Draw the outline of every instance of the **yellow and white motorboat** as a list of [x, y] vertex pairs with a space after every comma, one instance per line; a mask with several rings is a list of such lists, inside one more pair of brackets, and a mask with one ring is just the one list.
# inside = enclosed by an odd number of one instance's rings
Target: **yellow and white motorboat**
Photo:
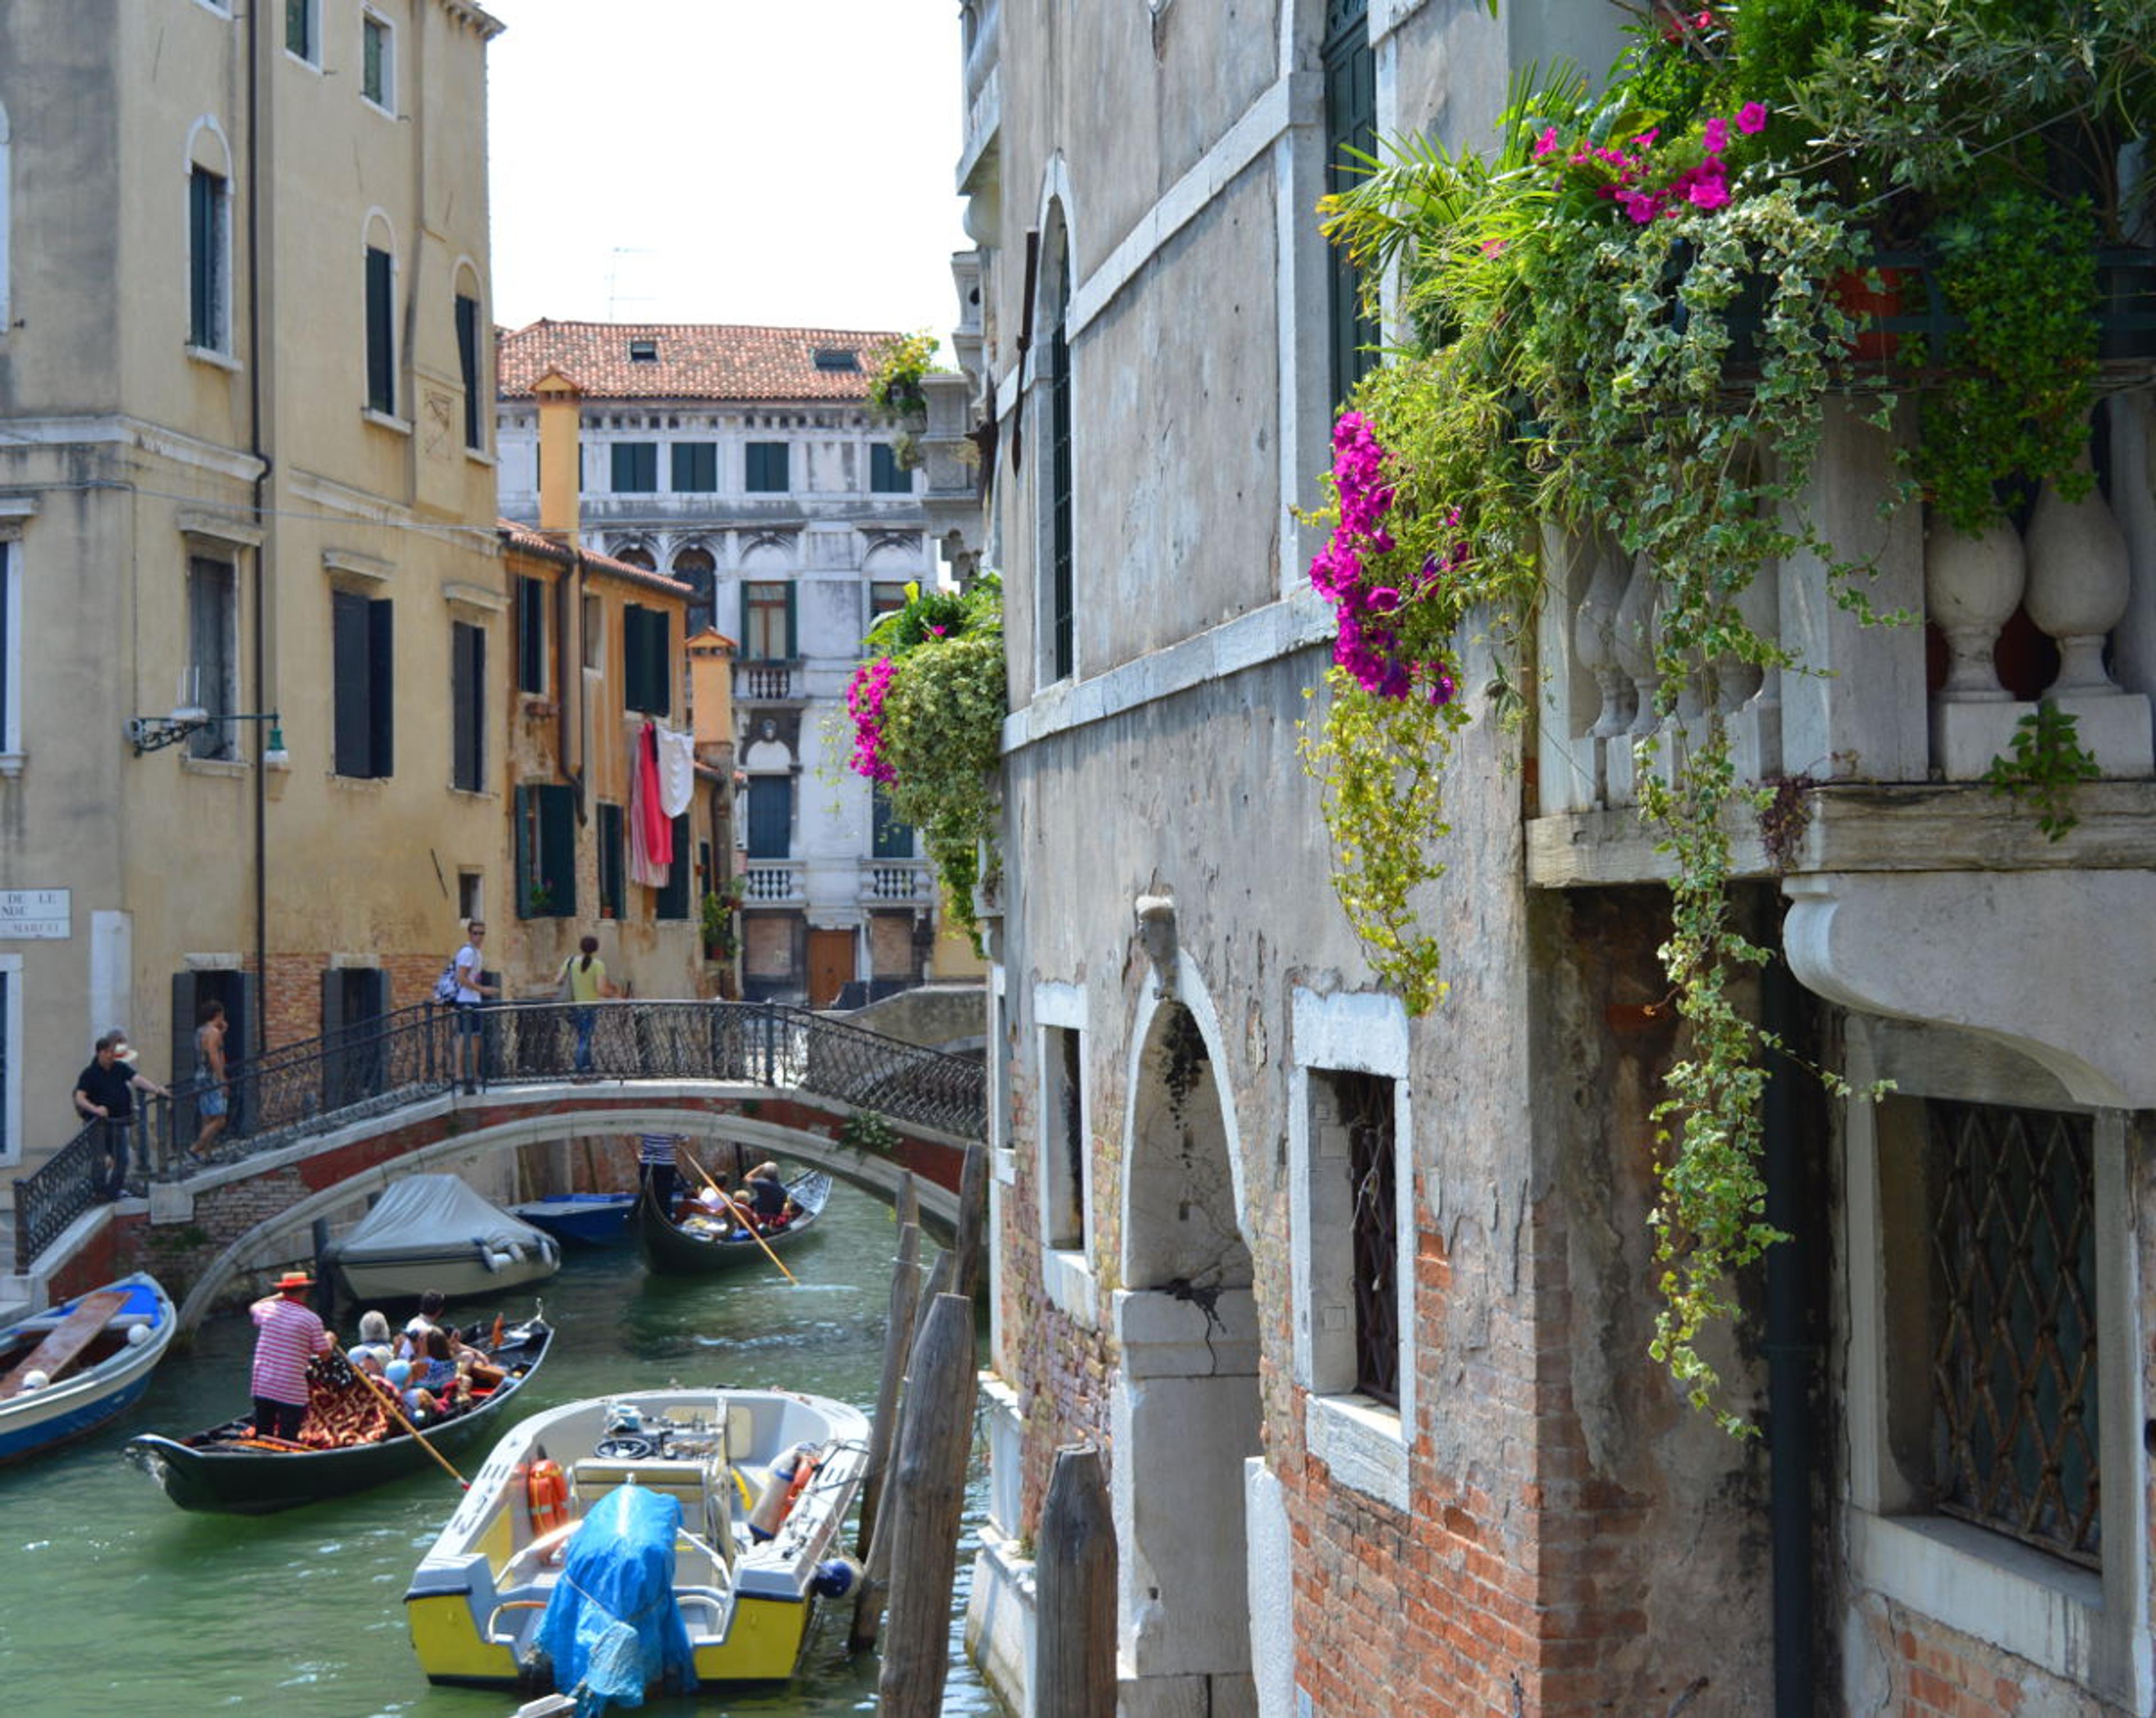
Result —
[[[414, 1649], [432, 1683], [546, 1690], [563, 1674], [545, 1644], [563, 1645], [575, 1626], [549, 1622], [549, 1608], [569, 1566], [596, 1552], [622, 1512], [609, 1505], [581, 1548], [577, 1536], [601, 1499], [623, 1486], [639, 1486], [680, 1505], [679, 1525], [672, 1531], [671, 1585], [698, 1683], [781, 1680], [793, 1674], [818, 1597], [844, 1593], [857, 1572], [842, 1557], [840, 1535], [864, 1476], [870, 1425], [862, 1412], [834, 1400], [781, 1391], [665, 1388], [576, 1402], [524, 1420], [497, 1445], [416, 1571], [404, 1599]], [[581, 1575], [563, 1600], [573, 1603], [600, 1585]], [[654, 1659], [648, 1668], [654, 1686], [681, 1678]]]

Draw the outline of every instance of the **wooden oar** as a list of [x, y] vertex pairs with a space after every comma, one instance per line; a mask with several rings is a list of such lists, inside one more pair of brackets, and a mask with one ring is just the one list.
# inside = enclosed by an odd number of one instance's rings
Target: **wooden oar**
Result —
[[[382, 1399], [390, 1413], [397, 1421], [451, 1478], [467, 1491], [470, 1484], [425, 1437], [406, 1415], [394, 1386], [391, 1385], [386, 1389], [375, 1391]], [[333, 1333], [328, 1333], [332, 1351], [344, 1355], [343, 1348]], [[368, 1376], [345, 1355], [347, 1363], [362, 1377]]]
[[685, 1157], [731, 1213], [793, 1285], [799, 1286], [798, 1280], [786, 1267], [756, 1227], [748, 1215], [742, 1211], [735, 1201], [703, 1169], [701, 1164], [684, 1144], [677, 1147], [680, 1155]]

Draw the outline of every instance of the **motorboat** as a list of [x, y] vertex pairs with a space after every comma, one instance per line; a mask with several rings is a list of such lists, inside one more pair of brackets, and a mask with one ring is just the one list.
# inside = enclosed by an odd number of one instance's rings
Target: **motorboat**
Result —
[[465, 1343], [483, 1351], [501, 1381], [475, 1392], [470, 1405], [444, 1416], [416, 1422], [399, 1416], [340, 1351], [310, 1362], [309, 1413], [295, 1443], [260, 1436], [247, 1415], [181, 1438], [145, 1433], [129, 1441], [124, 1453], [161, 1484], [171, 1500], [183, 1510], [257, 1515], [348, 1494], [429, 1468], [501, 1423], [511, 1402], [537, 1372], [550, 1347], [553, 1330], [537, 1313], [517, 1325], [475, 1323], [456, 1333]]
[[573, 1402], [524, 1420], [496, 1446], [417, 1570], [404, 1598], [414, 1650], [430, 1682], [546, 1691], [593, 1683], [581, 1647], [636, 1617], [642, 1647], [636, 1690], [786, 1679], [795, 1671], [819, 1598], [839, 1597], [859, 1573], [842, 1556], [839, 1542], [865, 1468], [869, 1422], [862, 1412], [834, 1400], [780, 1390], [668, 1387]]
[[22, 1460], [90, 1433], [130, 1407], [145, 1391], [177, 1328], [177, 1312], [168, 1295], [152, 1276], [137, 1272], [0, 1329], [0, 1463]]
[[412, 1299], [434, 1289], [448, 1298], [498, 1296], [509, 1290], [544, 1280], [560, 1269], [560, 1247], [552, 1237], [501, 1210], [453, 1174], [408, 1175], [393, 1183], [364, 1217], [323, 1252], [323, 1267], [334, 1269], [352, 1297], [363, 1302]]
[[742, 1222], [742, 1207], [737, 1199], [732, 1211], [722, 1206], [714, 1210], [686, 1196], [670, 1216], [647, 1193], [636, 1209], [638, 1241], [648, 1268], [658, 1274], [706, 1274], [764, 1263], [793, 1250], [814, 1232], [831, 1194], [832, 1178], [820, 1170], [800, 1173], [786, 1184], [793, 1215], [782, 1226], [752, 1231]]
[[634, 1192], [570, 1192], [529, 1201], [508, 1207], [511, 1214], [563, 1242], [578, 1245], [600, 1247], [625, 1242], [629, 1235], [629, 1222], [639, 1199]]

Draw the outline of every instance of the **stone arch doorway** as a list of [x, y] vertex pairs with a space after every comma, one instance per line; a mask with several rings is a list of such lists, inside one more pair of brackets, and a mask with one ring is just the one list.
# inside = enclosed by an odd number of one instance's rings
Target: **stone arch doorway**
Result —
[[1123, 1200], [1122, 1290], [1114, 1299], [1120, 1366], [1113, 1391], [1113, 1492], [1119, 1550], [1121, 1655], [1127, 1674], [1121, 1709], [1132, 1718], [1195, 1710], [1226, 1716], [1253, 1712], [1245, 1494], [1245, 1467], [1260, 1453], [1258, 1348], [1251, 1255], [1241, 1227], [1245, 1206], [1233, 1105], [1221, 1083], [1218, 1024], [1196, 973], [1183, 960], [1175, 997], [1152, 996], [1134, 1032]]

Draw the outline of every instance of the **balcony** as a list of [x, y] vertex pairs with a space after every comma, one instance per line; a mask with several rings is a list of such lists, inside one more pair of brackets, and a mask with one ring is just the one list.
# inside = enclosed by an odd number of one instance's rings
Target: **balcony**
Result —
[[[2147, 480], [2155, 412], [2147, 392], [2106, 404], [2114, 507], [2100, 489], [2082, 504], [2043, 500], [2025, 524], [1972, 540], [1941, 528], [1926, 537], [1916, 507], [1880, 519], [1896, 471], [1886, 436], [1848, 413], [1831, 422], [1805, 502], [1828, 541], [1876, 548], [1877, 575], [1865, 586], [1875, 610], [1912, 619], [1867, 626], [1835, 602], [1824, 563], [1806, 554], [1775, 566], [1739, 599], [1749, 624], [1804, 666], [1763, 671], [1732, 663], [1681, 688], [1673, 712], [1657, 718], [1652, 569], [1628, 561], [1611, 543], [1551, 538], [1548, 594], [1535, 642], [1542, 690], [1536, 815], [1527, 827], [1529, 880], [1548, 888], [1666, 881], [1672, 867], [1636, 813], [1643, 769], [1666, 774], [1717, 718], [1727, 728], [1738, 783], [1774, 795], [1765, 816], [1739, 800], [1728, 816], [1738, 875], [1779, 881], [1790, 903], [1782, 943], [1800, 979], [1830, 1000], [1886, 1016], [1945, 1022], [2010, 1041], [2053, 1072], [2079, 1101], [2132, 1108], [2156, 1102], [2152, 1033], [2120, 1022], [2147, 1017], [2146, 984], [2118, 954], [2118, 928], [2156, 912], [2156, 760], [2149, 693], [2156, 688], [2156, 504]], [[2056, 841], [2038, 828], [2035, 812], [1982, 781], [2041, 696], [2070, 713], [2102, 779], [2071, 790], [2076, 826]], [[2020, 980], [2049, 973], [2038, 1003]], [[1658, 750], [1643, 763], [1637, 748], [1651, 735]]]
[[796, 860], [748, 860], [744, 862], [742, 873], [744, 883], [743, 899], [745, 907], [798, 906], [806, 902], [803, 862]]
[[737, 661], [734, 666], [735, 697], [737, 703], [781, 703], [798, 702], [806, 697], [800, 664], [791, 661]]
[[922, 860], [880, 859], [862, 862], [858, 892], [862, 902], [881, 903], [927, 903], [935, 898], [929, 862]]

